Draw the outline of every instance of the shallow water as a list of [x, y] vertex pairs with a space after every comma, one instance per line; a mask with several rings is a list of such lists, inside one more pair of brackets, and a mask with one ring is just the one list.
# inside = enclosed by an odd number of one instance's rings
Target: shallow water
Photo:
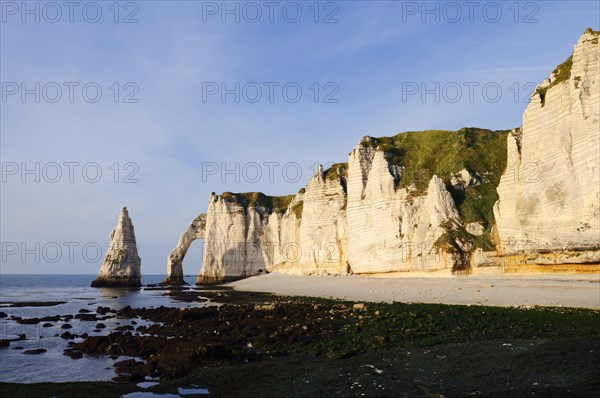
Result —
[[192, 388], [178, 388], [178, 394], [172, 394], [168, 393], [162, 394], [147, 392], [139, 391], [141, 392], [134, 392], [123, 395], [121, 398], [184, 398], [181, 396], [192, 395], [209, 395], [209, 390], [207, 389], [194, 387]]
[[200, 388], [178, 388], [178, 394], [183, 395], [205, 395], [209, 394], [209, 390], [208, 389]]
[[181, 396], [179, 395], [172, 394], [168, 393], [164, 394], [160, 394], [148, 392], [134, 392], [123, 395], [122, 398], [181, 398]]
[[[26, 340], [11, 342], [10, 348], [0, 348], [0, 381], [24, 383], [78, 381], [102, 381], [111, 380], [115, 375], [112, 365], [115, 361], [107, 357], [97, 358], [85, 355], [80, 359], [75, 360], [62, 354], [69, 341], [56, 336], [68, 331], [74, 334], [107, 335], [117, 326], [131, 324], [131, 320], [114, 318], [98, 321], [108, 326], [99, 332], [94, 331], [98, 322], [81, 321], [74, 318], [68, 322], [73, 328], [65, 330], [60, 328], [65, 322], [52, 322], [52, 327], [43, 328], [44, 321], [34, 325], [23, 325], [3, 317], [0, 321], [0, 339], [12, 339], [22, 334], [26, 335]], [[202, 303], [184, 303], [175, 301], [163, 295], [163, 290], [93, 288], [89, 285], [96, 275], [0, 275], [0, 311], [12, 315], [27, 318], [61, 315], [76, 315], [81, 308], [95, 313], [97, 307], [102, 306], [117, 310], [128, 305], [135, 308], [167, 306], [178, 307], [200, 307]], [[26, 301], [65, 301], [65, 304], [42, 307], [7, 307], [6, 302], [23, 302]], [[159, 283], [163, 277], [159, 275], [143, 276], [142, 283], [146, 284]], [[24, 355], [24, 350], [42, 348], [48, 351], [38, 355]], [[140, 319], [134, 319], [138, 323], [133, 327], [148, 324]], [[127, 359], [122, 357], [117, 360]]]

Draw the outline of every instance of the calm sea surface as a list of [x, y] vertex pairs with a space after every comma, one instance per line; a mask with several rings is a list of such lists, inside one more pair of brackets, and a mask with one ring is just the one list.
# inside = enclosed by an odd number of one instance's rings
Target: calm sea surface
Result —
[[[183, 303], [174, 301], [164, 295], [164, 291], [136, 289], [91, 288], [89, 285], [96, 275], [0, 275], [0, 311], [5, 312], [9, 317], [0, 318], [0, 339], [10, 339], [26, 334], [26, 341], [12, 341], [9, 348], [0, 348], [0, 381], [26, 383], [43, 382], [111, 380], [115, 375], [112, 365], [114, 361], [108, 358], [95, 358], [84, 355], [82, 359], [75, 360], [62, 354], [69, 341], [56, 336], [66, 332], [61, 327], [65, 322], [53, 322], [51, 327], [41, 327], [46, 322], [41, 322], [35, 325], [22, 325], [6, 318], [13, 316], [27, 318], [60, 315], [76, 315], [81, 308], [94, 312], [98, 306], [106, 306], [112, 309], [119, 309], [128, 305], [135, 308], [167, 306], [178, 307], [192, 307], [202, 305], [198, 303]], [[94, 332], [96, 322], [86, 322], [73, 319], [68, 322], [73, 328], [68, 330], [74, 334], [105, 335], [111, 332], [115, 326], [129, 324], [131, 320], [113, 318], [102, 321], [107, 327], [100, 332]], [[8, 303], [25, 301], [65, 301], [65, 304], [43, 307], [10, 307]], [[163, 275], [149, 275], [141, 277], [143, 285], [158, 283], [162, 280]], [[24, 355], [23, 351], [42, 347], [48, 351], [38, 355]], [[147, 323], [136, 318], [138, 325]]]

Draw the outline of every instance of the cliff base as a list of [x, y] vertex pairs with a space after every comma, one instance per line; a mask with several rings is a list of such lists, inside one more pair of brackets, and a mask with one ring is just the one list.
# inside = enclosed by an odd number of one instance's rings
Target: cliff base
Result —
[[142, 287], [141, 279], [138, 277], [127, 278], [98, 276], [91, 284], [91, 287]]

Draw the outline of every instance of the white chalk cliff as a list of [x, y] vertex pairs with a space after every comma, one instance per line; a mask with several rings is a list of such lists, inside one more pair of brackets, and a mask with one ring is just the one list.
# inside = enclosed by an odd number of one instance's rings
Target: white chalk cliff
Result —
[[599, 33], [587, 30], [577, 44], [572, 57], [539, 86], [524, 114], [522, 127], [511, 131], [494, 131], [472, 128], [450, 131], [407, 132], [391, 137], [363, 137], [349, 155], [347, 163], [339, 163], [326, 170], [320, 166], [303, 190], [295, 195], [272, 197], [259, 193], [211, 194], [207, 212], [192, 222], [169, 257], [167, 283], [183, 283], [182, 260], [193, 239], [205, 239], [203, 262], [196, 282], [202, 284], [217, 283], [273, 271], [303, 275], [404, 272], [433, 272], [452, 274], [465, 274], [492, 269], [501, 272], [531, 265], [541, 266], [579, 264], [578, 270], [598, 270], [600, 259], [600, 130]]
[[138, 254], [135, 233], [133, 224], [130, 218], [126, 207], [123, 207], [119, 215], [117, 225], [110, 235], [110, 243], [102, 265], [98, 275], [91, 285], [93, 287], [136, 287], [141, 286], [141, 260]]
[[455, 202], [441, 179], [436, 174], [431, 178], [425, 193], [413, 196], [410, 187], [397, 189], [394, 175], [390, 171], [390, 163], [383, 151], [362, 144], [371, 141], [371, 137], [365, 137], [349, 155], [348, 202], [347, 208], [348, 250], [348, 260], [354, 273], [379, 273], [379, 272], [451, 269], [455, 264], [439, 251], [435, 243], [445, 231], [441, 225], [448, 222], [459, 225], [460, 221]]
[[581, 263], [600, 262], [600, 118], [599, 33], [587, 30], [580, 38], [571, 57], [557, 68], [549, 78], [539, 85], [523, 116], [523, 125], [519, 133], [508, 135], [507, 145], [508, 149], [507, 167], [498, 187], [499, 199], [494, 209], [499, 238], [500, 254], [518, 263]]

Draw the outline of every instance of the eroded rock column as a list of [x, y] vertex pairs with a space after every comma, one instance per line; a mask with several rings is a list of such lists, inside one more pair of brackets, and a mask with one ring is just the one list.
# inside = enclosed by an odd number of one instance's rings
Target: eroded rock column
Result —
[[141, 286], [141, 260], [138, 254], [136, 241], [134, 227], [126, 207], [123, 207], [119, 215], [117, 226], [111, 233], [109, 247], [98, 275], [91, 285], [93, 287], [137, 287]]

